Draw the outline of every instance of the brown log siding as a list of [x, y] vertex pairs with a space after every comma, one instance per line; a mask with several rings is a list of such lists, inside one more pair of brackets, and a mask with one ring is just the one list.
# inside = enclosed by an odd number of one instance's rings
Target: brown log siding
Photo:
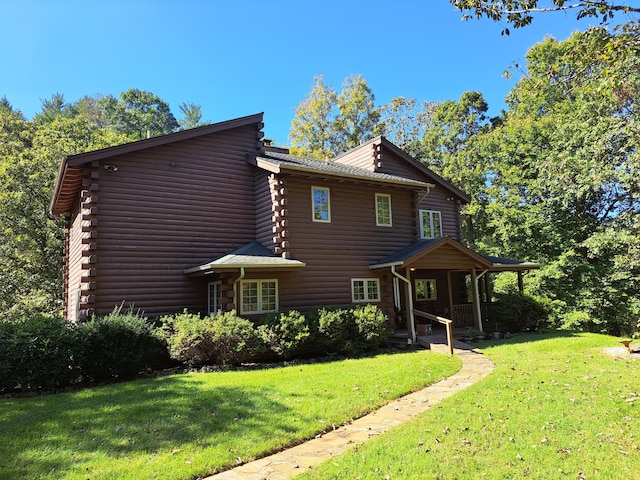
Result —
[[[206, 311], [206, 282], [186, 277], [182, 269], [203, 263], [255, 239], [256, 231], [255, 175], [252, 167], [247, 164], [245, 155], [255, 153], [259, 145], [259, 133], [253, 125], [110, 158], [101, 162], [100, 184], [99, 235], [96, 254], [99, 277], [95, 293], [95, 308], [100, 311], [109, 310], [123, 302], [133, 305], [151, 316], [185, 308]], [[117, 165], [117, 172], [104, 171], [104, 164]]]

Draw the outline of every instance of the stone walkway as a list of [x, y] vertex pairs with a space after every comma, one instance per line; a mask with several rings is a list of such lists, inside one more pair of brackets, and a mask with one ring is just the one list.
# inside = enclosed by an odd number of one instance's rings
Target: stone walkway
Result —
[[[454, 340], [454, 352], [462, 361], [462, 368], [457, 373], [422, 390], [397, 399], [377, 410], [335, 430], [299, 445], [261, 459], [247, 463], [230, 470], [208, 477], [203, 480], [285, 480], [303, 472], [396, 426], [410, 420], [442, 400], [468, 387], [488, 375], [494, 368], [493, 362], [468, 345]], [[431, 345], [431, 349], [436, 352], [448, 353], [445, 336], [433, 335], [427, 338]]]

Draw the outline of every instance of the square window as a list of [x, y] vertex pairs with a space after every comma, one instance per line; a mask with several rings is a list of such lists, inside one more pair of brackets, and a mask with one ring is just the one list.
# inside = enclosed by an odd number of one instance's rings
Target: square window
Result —
[[354, 303], [373, 302], [380, 302], [380, 292], [379, 279], [375, 279], [352, 279], [352, 300]]
[[376, 208], [376, 226], [392, 226], [391, 200], [391, 196], [387, 194], [375, 194]]
[[277, 311], [278, 307], [278, 301], [277, 280], [249, 280], [241, 282], [241, 289], [240, 314], [256, 314]]
[[316, 222], [321, 222], [330, 223], [331, 219], [330, 212], [330, 189], [321, 187], [312, 187], [313, 221]]
[[415, 296], [416, 300], [421, 301], [433, 301], [437, 300], [436, 280], [432, 279], [416, 279], [415, 282]]

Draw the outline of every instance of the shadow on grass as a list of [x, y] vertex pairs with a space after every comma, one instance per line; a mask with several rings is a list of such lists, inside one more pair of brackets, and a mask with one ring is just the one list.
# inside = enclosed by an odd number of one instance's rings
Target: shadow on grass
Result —
[[97, 451], [109, 457], [125, 457], [139, 453], [167, 453], [185, 444], [193, 443], [203, 448], [209, 444], [223, 442], [222, 436], [232, 438], [249, 429], [258, 435], [271, 436], [283, 435], [291, 431], [290, 426], [276, 421], [283, 416], [273, 416], [271, 412], [285, 413], [289, 408], [274, 399], [273, 391], [266, 385], [237, 386], [211, 385], [196, 375], [173, 375], [106, 386], [52, 396], [7, 400], [0, 403], [0, 457], [12, 460], [0, 468], [0, 478], [21, 478], [25, 465], [29, 465], [29, 472], [64, 472], [75, 461], [89, 460]]

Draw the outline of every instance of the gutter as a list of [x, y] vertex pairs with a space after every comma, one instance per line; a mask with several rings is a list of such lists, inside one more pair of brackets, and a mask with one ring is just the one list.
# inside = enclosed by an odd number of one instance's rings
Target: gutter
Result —
[[410, 280], [399, 274], [395, 269], [395, 265], [391, 265], [391, 272], [394, 276], [402, 281], [409, 286], [408, 305], [408, 316], [407, 323], [410, 324], [410, 338], [408, 338], [408, 343], [415, 343], [417, 339], [416, 335], [414, 318], [413, 309], [413, 297], [411, 289], [411, 284]]
[[245, 269], [246, 268], [242, 267], [240, 269], [240, 273], [239, 277], [235, 279], [233, 284], [234, 300], [236, 307], [236, 312], [239, 312], [239, 302], [236, 302], [236, 300], [239, 300], [238, 295], [237, 289], [237, 285], [245, 276]]

